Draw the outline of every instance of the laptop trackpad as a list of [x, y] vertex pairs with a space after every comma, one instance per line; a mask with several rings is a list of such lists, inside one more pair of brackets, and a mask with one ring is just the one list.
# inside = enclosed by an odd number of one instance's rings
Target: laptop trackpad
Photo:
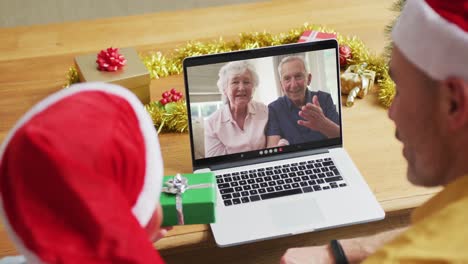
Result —
[[286, 228], [290, 227], [293, 229], [297, 230], [298, 227], [303, 227], [308, 229], [312, 229], [320, 223], [321, 223], [325, 220], [323, 215], [315, 200], [316, 199], [309, 198], [305, 199], [301, 198], [296, 200], [282, 201], [271, 205], [270, 208], [271, 219], [274, 225], [279, 227]]

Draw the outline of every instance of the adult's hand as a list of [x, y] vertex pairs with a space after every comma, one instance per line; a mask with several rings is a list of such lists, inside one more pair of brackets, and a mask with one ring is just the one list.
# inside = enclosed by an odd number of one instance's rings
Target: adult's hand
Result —
[[154, 213], [148, 224], [146, 225], [145, 229], [147, 232], [149, 236], [150, 241], [154, 243], [155, 242], [156, 242], [162, 238], [166, 235], [168, 231], [172, 229], [172, 227], [161, 227], [161, 224], [163, 220], [163, 214], [162, 205], [158, 204]]
[[288, 249], [281, 259], [280, 264], [311, 264], [334, 263], [334, 260], [327, 245], [322, 246], [307, 247], [297, 248], [292, 248]]
[[277, 145], [278, 147], [282, 146], [286, 146], [290, 145], [288, 140], [284, 138], [281, 138], [278, 143]]
[[310, 129], [320, 132], [329, 138], [338, 137], [340, 133], [339, 126], [325, 116], [316, 95], [314, 95], [310, 104], [310, 102], [303, 106], [299, 112], [299, 116], [305, 120], [299, 120], [298, 123], [299, 125], [304, 126]]
[[151, 239], [153, 243], [154, 243], [165, 237], [165, 235], [174, 227], [162, 227], [154, 234], [153, 235]]
[[[341, 245], [347, 258], [349, 263], [360, 263], [384, 245], [406, 230], [406, 228], [400, 228], [388, 231], [369, 236], [340, 240]], [[331, 251], [330, 245], [324, 245], [322, 246], [318, 246], [298, 248], [292, 248], [288, 249], [281, 259], [280, 264], [299, 264], [332, 263], [336, 263]]]

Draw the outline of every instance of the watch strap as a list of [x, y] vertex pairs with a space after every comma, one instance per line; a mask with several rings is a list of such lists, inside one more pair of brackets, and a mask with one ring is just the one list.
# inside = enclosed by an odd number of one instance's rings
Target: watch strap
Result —
[[332, 254], [335, 260], [335, 263], [338, 264], [349, 264], [348, 260], [342, 247], [338, 240], [334, 240], [336, 239], [330, 241], [330, 246]]

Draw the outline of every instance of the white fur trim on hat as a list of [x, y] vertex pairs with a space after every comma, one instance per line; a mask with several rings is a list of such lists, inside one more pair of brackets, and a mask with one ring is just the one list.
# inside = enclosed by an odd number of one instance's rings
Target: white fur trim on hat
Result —
[[459, 77], [468, 80], [468, 33], [454, 24], [447, 21], [437, 13], [423, 0], [407, 0], [404, 8], [392, 32], [392, 38], [394, 43], [409, 61], [416, 65], [417, 67], [435, 80], [443, 80], [449, 77]]

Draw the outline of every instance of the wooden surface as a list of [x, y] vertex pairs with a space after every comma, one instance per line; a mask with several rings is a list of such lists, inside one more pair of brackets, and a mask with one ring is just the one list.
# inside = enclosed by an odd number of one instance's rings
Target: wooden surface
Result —
[[[8, 131], [14, 124], [32, 105], [63, 86], [67, 69], [73, 64], [73, 58], [79, 54], [94, 52], [109, 46], [120, 47], [136, 47], [139, 52], [154, 50], [168, 52], [190, 40], [213, 40], [221, 36], [225, 39], [235, 39], [239, 33], [266, 30], [273, 33], [285, 32], [306, 23], [326, 25], [345, 35], [358, 35], [374, 52], [382, 52], [385, 43], [383, 28], [395, 15], [388, 10], [393, 0], [354, 0], [348, 1], [326, 0], [275, 1], [136, 16], [40, 26], [9, 28], [0, 29], [0, 112], [0, 142], [4, 139]], [[405, 179], [406, 163], [401, 154], [401, 144], [394, 139], [394, 124], [387, 118], [386, 110], [379, 105], [374, 92], [363, 100], [358, 100], [353, 108], [343, 108], [343, 127], [346, 148], [387, 213], [386, 219], [382, 221], [284, 238], [224, 249], [216, 248], [208, 225], [177, 227], [156, 245], [169, 263], [277, 263], [281, 255], [288, 247], [310, 245], [323, 243], [332, 238], [351, 237], [407, 225], [410, 211], [432, 196], [439, 189], [428, 189], [411, 186]], [[163, 134], [158, 137], [161, 143], [166, 174], [191, 171], [188, 134]], [[173, 76], [151, 82], [151, 95], [154, 100], [160, 98], [161, 91], [174, 87], [184, 91], [182, 76]], [[0, 257], [17, 253], [2, 227], [0, 227]]]

